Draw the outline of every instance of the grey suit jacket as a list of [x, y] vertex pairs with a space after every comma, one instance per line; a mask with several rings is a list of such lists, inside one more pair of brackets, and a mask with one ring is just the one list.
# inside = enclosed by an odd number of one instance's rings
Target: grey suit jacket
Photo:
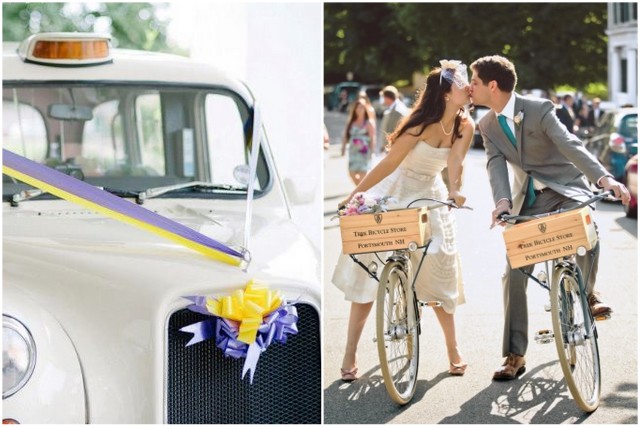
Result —
[[389, 135], [394, 131], [397, 124], [403, 117], [397, 110], [393, 109], [388, 109], [383, 113], [382, 126], [382, 130], [385, 135]]
[[[511, 200], [513, 204], [513, 212], [520, 212], [526, 193], [528, 179], [532, 177], [564, 196], [578, 200], [586, 200], [591, 194], [589, 182], [595, 182], [607, 173], [606, 169], [585, 149], [583, 144], [577, 137], [566, 130], [557, 117], [553, 103], [545, 99], [524, 97], [516, 94], [515, 109], [516, 116], [522, 110], [523, 118], [515, 130], [518, 147], [513, 146], [501, 128], [494, 113], [487, 114], [480, 120], [479, 127], [482, 136], [487, 157], [487, 168], [495, 203], [504, 198]], [[507, 163], [511, 164], [514, 175], [513, 189], [510, 184]]]

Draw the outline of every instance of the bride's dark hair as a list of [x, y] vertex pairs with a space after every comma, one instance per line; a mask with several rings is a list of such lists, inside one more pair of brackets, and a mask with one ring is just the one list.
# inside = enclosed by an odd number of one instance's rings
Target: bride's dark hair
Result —
[[[427, 76], [425, 88], [417, 95], [417, 99], [411, 113], [400, 122], [394, 131], [388, 136], [389, 146], [395, 142], [397, 138], [410, 129], [417, 127], [419, 128], [415, 136], [420, 135], [426, 127], [441, 120], [445, 110], [446, 103], [444, 98], [446, 94], [451, 92], [451, 83], [446, 79], [440, 79], [441, 69], [439, 67], [433, 69]], [[451, 140], [452, 144], [458, 138], [462, 136], [459, 130], [462, 119], [463, 108], [461, 108], [455, 119]]]

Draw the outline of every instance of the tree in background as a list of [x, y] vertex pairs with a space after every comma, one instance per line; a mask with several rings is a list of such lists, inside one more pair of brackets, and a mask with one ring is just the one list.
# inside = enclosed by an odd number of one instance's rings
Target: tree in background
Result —
[[[501, 54], [511, 59], [517, 67], [520, 88], [550, 88], [564, 84], [582, 88], [592, 82], [606, 82], [607, 72], [606, 3], [439, 3], [341, 4], [325, 4], [325, 81], [330, 82], [333, 76], [343, 76], [346, 71], [354, 72], [356, 80], [390, 82], [410, 79], [413, 71], [426, 72], [443, 58], [462, 59], [468, 63], [481, 56], [493, 54]], [[378, 29], [375, 20], [365, 18], [384, 8], [384, 28]], [[386, 39], [381, 43], [376, 34]], [[375, 15], [381, 19], [381, 11]]]
[[324, 54], [325, 68], [325, 80], [343, 81], [347, 72], [352, 71], [356, 74], [356, 80], [374, 82], [388, 82], [386, 76], [403, 77], [411, 76], [416, 67], [416, 61], [411, 57], [418, 48], [415, 43], [398, 21], [392, 4], [384, 3], [362, 4], [325, 3], [324, 8], [325, 50]]
[[111, 34], [114, 47], [139, 49], [155, 51], [176, 52], [167, 42], [167, 27], [170, 19], [165, 12], [168, 3], [3, 3], [3, 41], [20, 41], [35, 33], [44, 32], [72, 31], [85, 32], [105, 32]]

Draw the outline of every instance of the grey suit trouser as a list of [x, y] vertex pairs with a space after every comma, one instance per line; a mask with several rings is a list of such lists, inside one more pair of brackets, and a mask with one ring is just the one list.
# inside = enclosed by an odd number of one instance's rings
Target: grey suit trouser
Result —
[[[518, 269], [511, 269], [507, 259], [507, 268], [503, 280], [503, 290], [505, 317], [503, 344], [503, 356], [506, 357], [508, 353], [513, 353], [525, 356], [528, 343], [528, 321], [527, 298], [526, 294], [528, 277]], [[547, 190], [537, 196], [533, 205], [528, 208], [522, 207], [520, 215], [534, 215], [548, 212], [563, 208], [571, 208], [581, 203], [557, 193], [552, 190]], [[594, 288], [599, 256], [598, 243], [592, 250], [588, 251], [586, 255], [577, 257], [577, 263], [583, 273], [583, 277], [588, 278], [586, 285], [587, 294], [591, 293]], [[534, 265], [522, 268], [530, 273], [532, 272]]]

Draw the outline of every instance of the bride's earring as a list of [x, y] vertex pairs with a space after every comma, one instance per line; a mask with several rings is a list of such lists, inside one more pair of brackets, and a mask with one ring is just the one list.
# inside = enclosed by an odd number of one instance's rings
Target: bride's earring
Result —
[[449, 97], [445, 97], [445, 101], [448, 102], [449, 101]]

